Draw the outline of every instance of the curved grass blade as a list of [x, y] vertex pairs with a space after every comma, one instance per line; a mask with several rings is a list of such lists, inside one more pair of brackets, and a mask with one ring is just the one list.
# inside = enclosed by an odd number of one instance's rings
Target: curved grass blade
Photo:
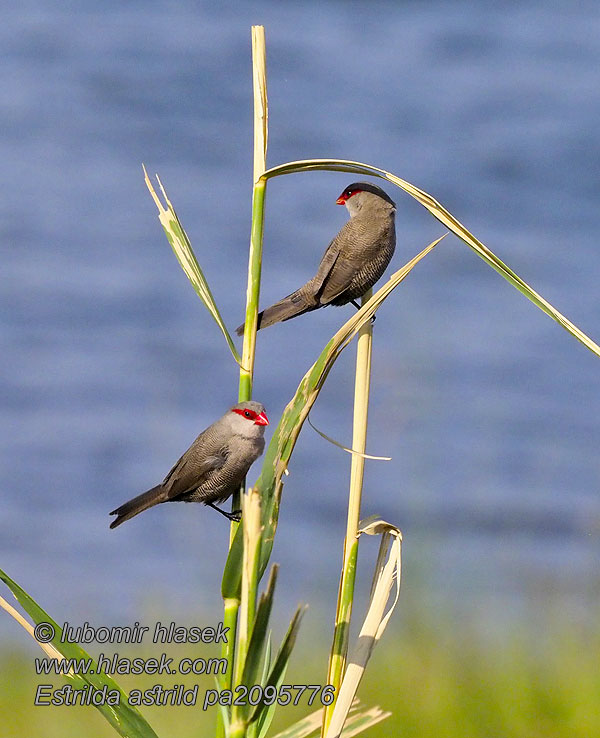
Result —
[[[329, 341], [317, 360], [304, 376], [294, 396], [285, 409], [266, 452], [260, 477], [253, 487], [261, 492], [262, 506], [263, 540], [261, 548], [260, 573], [264, 572], [270, 556], [278, 518], [279, 503], [283, 485], [282, 476], [286, 469], [301, 428], [338, 356], [351, 341], [363, 324], [371, 319], [384, 300], [406, 277], [418, 262], [432, 250], [446, 235], [433, 242], [394, 274], [338, 331]], [[242, 548], [242, 532], [239, 528], [232, 543], [223, 576], [222, 591], [224, 599], [239, 597], [241, 576]]]
[[[156, 734], [136, 708], [129, 705], [127, 701], [127, 695], [111, 677], [98, 672], [97, 665], [94, 659], [83, 649], [77, 644], [67, 642], [61, 643], [62, 629], [19, 585], [0, 569], [0, 579], [7, 585], [23, 608], [31, 617], [36, 624], [43, 622], [49, 623], [54, 627], [55, 635], [50, 644], [63, 658], [89, 662], [90, 666], [88, 673], [79, 675], [71, 674], [66, 676], [73, 681], [75, 688], [82, 688], [88, 685], [96, 690], [102, 690], [105, 686], [107, 691], [116, 690], [119, 694], [119, 704], [114, 706], [106, 704], [102, 705], [94, 705], [119, 734], [127, 738], [158, 738]], [[21, 620], [17, 619], [22, 626]]]
[[329, 436], [317, 428], [312, 422], [309, 415], [307, 417], [307, 422], [313, 430], [325, 440], [344, 451], [352, 455], [356, 455], [365, 459], [387, 461], [391, 461], [393, 457], [379, 456], [373, 455], [361, 452], [352, 448], [347, 447]]
[[472, 249], [487, 263], [546, 314], [554, 320], [596, 355], [600, 357], [600, 346], [590, 338], [549, 303], [505, 264], [487, 247], [479, 240], [432, 196], [408, 182], [385, 170], [358, 162], [333, 159], [315, 159], [287, 163], [267, 170], [262, 177], [266, 179], [276, 176], [302, 171], [329, 170], [355, 173], [379, 177], [387, 180], [411, 195], [439, 221]]
[[218, 309], [207, 281], [200, 267], [193, 250], [189, 239], [157, 175], [158, 182], [167, 207], [163, 205], [152, 184], [144, 166], [143, 168], [146, 184], [159, 212], [159, 220], [164, 230], [168, 240], [184, 272], [207, 309], [223, 333], [235, 361], [241, 366], [241, 359]]

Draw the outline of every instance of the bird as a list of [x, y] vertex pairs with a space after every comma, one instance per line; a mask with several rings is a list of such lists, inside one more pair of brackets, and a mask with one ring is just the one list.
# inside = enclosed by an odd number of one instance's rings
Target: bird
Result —
[[244, 401], [233, 406], [219, 419], [201, 433], [176, 463], [160, 484], [126, 502], [109, 513], [117, 516], [110, 524], [110, 529], [114, 528], [156, 504], [173, 501], [200, 502], [216, 510], [231, 520], [240, 521], [240, 511], [227, 512], [217, 507], [215, 503], [225, 501], [239, 488], [251, 465], [264, 452], [264, 430], [269, 423], [263, 404], [253, 401]]
[[[335, 203], [346, 206], [351, 218], [342, 228], [326, 249], [315, 276], [294, 292], [258, 314], [257, 330], [267, 327], [328, 305], [342, 306], [351, 302], [356, 308], [360, 307], [356, 300], [367, 292], [382, 276], [394, 253], [396, 243], [395, 228], [395, 203], [384, 190], [373, 184], [365, 182], [355, 182], [346, 187]], [[243, 324], [237, 328], [237, 334], [242, 335], [245, 329]]]

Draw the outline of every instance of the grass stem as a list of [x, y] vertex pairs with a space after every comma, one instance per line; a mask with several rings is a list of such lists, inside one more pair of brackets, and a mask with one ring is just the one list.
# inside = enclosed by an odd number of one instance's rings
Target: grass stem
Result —
[[[238, 394], [238, 401], [250, 400], [252, 396], [254, 361], [256, 348], [256, 334], [261, 275], [264, 220], [264, 204], [266, 192], [266, 181], [262, 176], [266, 168], [267, 137], [268, 131], [268, 108], [266, 86], [266, 48], [264, 26], [252, 26], [253, 91], [254, 95], [254, 141], [252, 219], [249, 254], [244, 335]], [[256, 605], [256, 595], [258, 579], [258, 570], [255, 564], [246, 591], [241, 595], [244, 602], [244, 611], [241, 619], [245, 627], [241, 639], [242, 653], [236, 653], [237, 628], [239, 617], [240, 600], [225, 600], [224, 625], [230, 627], [228, 643], [223, 644], [222, 655], [228, 662], [227, 676], [228, 688], [236, 684], [234, 677], [239, 677], [242, 673], [248, 634], [252, 624]], [[242, 496], [245, 485], [232, 496], [232, 511], [242, 508]], [[226, 730], [219, 712], [216, 737], [223, 738]], [[230, 529], [230, 547], [235, 536], [239, 523], [232, 521]], [[233, 729], [228, 732], [233, 736]]]
[[[346, 662], [356, 574], [356, 563], [358, 551], [358, 527], [359, 523], [365, 460], [364, 456], [366, 445], [372, 350], [372, 322], [367, 322], [360, 329], [358, 335], [355, 382], [353, 432], [352, 449], [361, 453], [352, 455], [349, 499], [343, 563], [338, 595], [333, 641], [330, 655], [327, 684], [334, 685], [337, 695], [342, 680]], [[333, 713], [335, 702], [324, 709], [323, 734], [325, 734]], [[371, 298], [373, 290], [369, 290], [362, 298], [363, 305]]]

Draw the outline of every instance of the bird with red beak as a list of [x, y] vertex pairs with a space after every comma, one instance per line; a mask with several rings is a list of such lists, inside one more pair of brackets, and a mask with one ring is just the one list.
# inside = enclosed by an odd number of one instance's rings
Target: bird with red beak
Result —
[[[294, 292], [258, 314], [257, 330], [328, 305], [344, 305], [351, 302], [358, 308], [356, 300], [367, 292], [382, 276], [394, 253], [396, 241], [395, 232], [395, 204], [385, 191], [372, 183], [358, 182], [346, 187], [335, 203], [346, 206], [351, 218], [330, 243], [322, 258], [315, 276]], [[238, 335], [243, 335], [244, 325], [237, 328]]]
[[264, 452], [264, 429], [269, 424], [263, 404], [253, 401], [246, 401], [233, 406], [227, 413], [201, 433], [168, 473], [162, 483], [123, 504], [109, 514], [118, 516], [109, 524], [112, 529], [142, 512], [160, 503], [173, 501], [200, 502], [213, 508], [231, 520], [240, 520], [240, 511], [227, 512], [217, 507], [215, 503], [225, 501], [240, 487], [251, 465]]

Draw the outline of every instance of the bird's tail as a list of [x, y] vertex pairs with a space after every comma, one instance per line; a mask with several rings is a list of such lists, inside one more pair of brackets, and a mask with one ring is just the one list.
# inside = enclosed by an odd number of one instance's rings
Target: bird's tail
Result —
[[[297, 291], [262, 311], [258, 315], [257, 330], [270, 326], [276, 323], [288, 320], [302, 314], [316, 309], [320, 305], [317, 303], [313, 305], [308, 304], [306, 298]], [[243, 335], [244, 331], [244, 323], [236, 329], [237, 335]]]
[[110, 512], [110, 515], [117, 515], [117, 518], [110, 523], [110, 529], [114, 528], [133, 517], [151, 507], [165, 500], [165, 492], [162, 486], [159, 485], [139, 495], [125, 503], [116, 509]]

